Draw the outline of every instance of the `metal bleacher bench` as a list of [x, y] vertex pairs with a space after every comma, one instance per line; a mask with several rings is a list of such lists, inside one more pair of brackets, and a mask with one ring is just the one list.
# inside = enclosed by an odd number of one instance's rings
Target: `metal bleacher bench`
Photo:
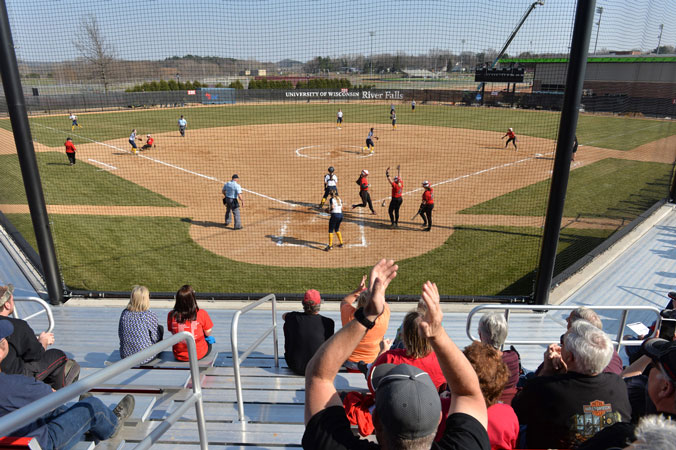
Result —
[[[175, 359], [172, 351], [163, 351], [157, 355], [154, 359], [146, 363], [140, 364], [136, 367], [146, 368], [169, 369], [183, 369], [188, 370], [190, 366], [188, 361], [179, 361]], [[213, 365], [217, 355], [217, 351], [213, 351], [198, 362], [198, 367], [202, 370]], [[119, 350], [114, 350], [103, 364], [107, 366], [113, 364], [121, 359]]]

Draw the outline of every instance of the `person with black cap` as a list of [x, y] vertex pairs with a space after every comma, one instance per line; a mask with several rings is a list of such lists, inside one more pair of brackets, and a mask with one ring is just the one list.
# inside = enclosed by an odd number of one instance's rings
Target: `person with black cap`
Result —
[[422, 295], [428, 310], [419, 325], [419, 332], [431, 342], [453, 396], [443, 436], [440, 441], [433, 443], [442, 416], [439, 395], [429, 375], [416, 367], [405, 364], [381, 367], [371, 379], [375, 392], [374, 422], [378, 444], [353, 436], [340, 396], [334, 387], [334, 380], [342, 364], [355, 348], [385, 308], [385, 291], [397, 274], [398, 266], [391, 260], [382, 259], [371, 270], [367, 304], [355, 312], [354, 318], [321, 347], [307, 366], [306, 374], [305, 421], [306, 428], [302, 441], [303, 449], [400, 449], [404, 448], [467, 449], [489, 449], [490, 445], [486, 430], [487, 418], [486, 407], [476, 374], [468, 361], [443, 329], [439, 295], [436, 285], [428, 281], [423, 286]]
[[60, 389], [79, 379], [80, 367], [76, 361], [68, 358], [61, 349], [49, 348], [54, 342], [54, 333], [42, 332], [36, 337], [35, 333], [25, 320], [10, 317], [14, 312], [15, 308], [13, 292], [15, 287], [11, 284], [0, 286], [0, 322], [7, 321], [12, 323], [14, 331], [7, 339], [9, 347], [8, 353], [0, 364], [0, 368], [3, 372], [11, 374], [21, 374], [49, 384], [54, 389]]
[[[648, 378], [647, 393], [656, 408], [656, 414], [663, 416], [671, 421], [676, 421], [676, 342], [658, 338], [654, 338], [644, 341], [640, 348], [641, 357], [630, 367], [641, 372], [650, 367]], [[613, 447], [624, 447], [635, 439], [635, 424], [622, 422], [603, 429], [578, 448], [582, 450], [603, 449]]]
[[231, 180], [223, 186], [222, 191], [224, 197], [223, 202], [226, 207], [225, 222], [226, 227], [229, 225], [231, 217], [231, 212], [234, 219], [234, 229], [238, 230], [242, 228], [240, 209], [243, 205], [242, 192], [242, 187], [238, 184], [239, 176], [234, 174]]
[[[68, 408], [61, 406], [7, 434], [14, 437], [31, 437], [36, 439], [41, 449], [54, 449], [71, 448], [78, 442], [84, 440], [85, 434], [89, 433], [91, 437], [97, 441], [110, 439], [117, 434], [134, 409], [135, 401], [133, 395], [126, 395], [112, 411], [99, 399], [90, 395]], [[0, 371], [0, 418], [53, 393], [52, 388], [44, 383], [23, 375], [11, 375]], [[7, 338], [13, 334], [14, 327], [11, 322], [3, 320], [0, 324], [0, 362], [7, 356], [9, 349]]]
[[303, 312], [286, 312], [282, 317], [284, 324], [283, 328], [285, 341], [285, 359], [290, 369], [298, 375], [304, 375], [308, 363], [322, 344], [334, 334], [335, 324], [333, 320], [319, 314], [322, 302], [320, 294], [316, 289], [309, 289], [304, 295], [302, 302]]

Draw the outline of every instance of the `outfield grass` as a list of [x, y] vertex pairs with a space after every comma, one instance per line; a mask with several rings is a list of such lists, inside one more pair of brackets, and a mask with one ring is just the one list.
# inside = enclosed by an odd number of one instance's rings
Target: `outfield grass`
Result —
[[[65, 153], [46, 152], [37, 154], [38, 166], [41, 176], [46, 203], [57, 205], [91, 205], [114, 206], [154, 206], [175, 207], [181, 205], [163, 196], [80, 160], [74, 166], [70, 166]], [[0, 202], [7, 204], [27, 204], [17, 155], [0, 155], [0, 167], [4, 167], [3, 181], [0, 185]]]
[[[69, 289], [128, 290], [135, 284], [145, 284], [153, 291], [175, 291], [182, 283], [190, 283], [200, 292], [301, 292], [314, 287], [324, 293], [344, 294], [356, 287], [362, 274], [367, 273], [369, 267], [320, 269], [277, 267], [242, 263], [208, 252], [189, 237], [189, 221], [173, 218], [107, 217], [50, 215], [59, 262]], [[531, 292], [542, 230], [538, 228], [494, 227], [461, 227], [440, 247], [423, 255], [401, 261], [399, 275], [388, 290], [388, 294], [418, 294], [423, 282], [428, 279], [436, 281], [444, 295], [500, 294], [505, 295], [522, 295]], [[611, 235], [611, 230], [563, 230], [558, 253], [577, 256], [561, 259], [567, 263], [557, 265], [556, 274]], [[29, 215], [9, 214], [10, 219], [35, 247]]]
[[[668, 194], [672, 170], [672, 165], [668, 164], [615, 159], [605, 159], [571, 171], [564, 211], [565, 217], [600, 217], [633, 219]], [[497, 197], [460, 212], [467, 214], [493, 214], [539, 216], [545, 215], [549, 192], [549, 179]]]
[[[132, 128], [137, 128], [140, 134], [176, 131], [178, 118], [182, 113], [188, 121], [188, 137], [191, 130], [215, 127], [281, 123], [334, 123], [338, 107], [342, 108], [346, 123], [389, 124], [389, 106], [380, 104], [303, 104], [293, 103], [269, 105], [235, 105], [208, 107], [143, 110], [79, 115], [79, 122], [84, 128], [72, 132], [75, 144], [91, 142], [87, 139], [99, 141], [128, 137]], [[537, 111], [500, 108], [456, 107], [421, 105], [413, 113], [406, 104], [401, 104], [397, 116], [399, 124], [439, 126], [503, 132], [509, 127], [514, 128], [517, 134], [552, 139], [556, 138], [560, 117], [558, 112]], [[676, 134], [676, 122], [642, 119], [584, 115], [579, 120], [578, 137], [581, 144], [621, 150], [627, 150], [660, 138]], [[71, 134], [70, 122], [66, 114], [58, 116], [38, 117], [30, 119], [33, 138], [42, 144], [53, 147], [62, 146], [66, 134]], [[0, 120], [0, 128], [11, 129], [9, 120]]]

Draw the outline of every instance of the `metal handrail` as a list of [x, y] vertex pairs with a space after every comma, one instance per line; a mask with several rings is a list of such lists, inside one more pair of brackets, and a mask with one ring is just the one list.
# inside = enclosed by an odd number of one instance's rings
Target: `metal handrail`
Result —
[[190, 405], [195, 405], [201, 449], [208, 450], [208, 445], [202, 399], [202, 394], [195, 341], [193, 335], [188, 332], [180, 332], [141, 351], [119, 361], [93, 374], [4, 416], [0, 418], [0, 436], [5, 436], [60, 406], [82, 393], [99, 386], [107, 380], [135, 366], [163, 350], [185, 340], [188, 350], [193, 394], [185, 400], [184, 404], [169, 416], [144, 439], [138, 443], [135, 449], [148, 449], [182, 416]]
[[[627, 318], [629, 311], [636, 311], [653, 312], [656, 316], [656, 326], [652, 336], [656, 335], [661, 326], [662, 319], [659, 308], [649, 306], [596, 306], [589, 308], [595, 311], [623, 311], [616, 336], [612, 342], [617, 346], [616, 349], [619, 352], [622, 346], [639, 346], [643, 342], [640, 340], [627, 340], [622, 337], [627, 322]], [[578, 308], [579, 305], [564, 306], [558, 305], [479, 305], [471, 310], [467, 317], [466, 328], [466, 335], [473, 341], [479, 339], [471, 333], [471, 323], [474, 315], [483, 310], [504, 310], [507, 322], [509, 323], [510, 311], [548, 311], [553, 310], [557, 311], [564, 310], [571, 311]], [[507, 345], [546, 345], [551, 344], [551, 340], [538, 340], [534, 339], [526, 340], [511, 340], [507, 339], [504, 344]]]
[[[43, 309], [25, 317], [19, 317], [15, 307], [12, 317], [26, 321], [32, 318], [45, 313], [47, 314], [48, 324], [48, 328], [44, 331], [48, 333], [53, 332], [54, 326], [54, 320], [51, 307], [49, 304], [40, 298], [31, 296], [32, 297], [14, 297], [14, 302], [34, 302], [39, 304]], [[41, 333], [35, 333], [39, 335]]]
[[[244, 412], [240, 371], [240, 365], [262, 342], [272, 331], [273, 335], [273, 342], [275, 367], [279, 367], [278, 354], [278, 343], [276, 313], [276, 297], [273, 293], [264, 297], [234, 313], [231, 326], [231, 341], [233, 365], [238, 406], [238, 421], [245, 423], [246, 419]], [[270, 300], [272, 301], [272, 326], [268, 329], [245, 351], [240, 356], [238, 348], [238, 327], [239, 317], [243, 314]]]

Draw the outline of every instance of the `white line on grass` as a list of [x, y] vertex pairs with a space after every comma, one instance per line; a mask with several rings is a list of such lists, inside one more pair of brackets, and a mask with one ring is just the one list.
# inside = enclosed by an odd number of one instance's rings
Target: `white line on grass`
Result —
[[[496, 170], [512, 166], [533, 160], [544, 155], [537, 154], [530, 157], [496, 166], [485, 169], [480, 170], [473, 173], [467, 174], [457, 177], [441, 181], [437, 183], [433, 183], [431, 186], [435, 187], [443, 184], [452, 183], [464, 179], [479, 175]], [[421, 187], [410, 191], [402, 193], [402, 196], [412, 194], [423, 190], [425, 189]], [[392, 197], [388, 196], [378, 200], [374, 203], [378, 203], [391, 198]], [[545, 154], [546, 155], [550, 155], [555, 152], [550, 152]]]
[[101, 165], [108, 168], [112, 170], [117, 170], [117, 167], [101, 162], [90, 158], [87, 160], [100, 165]]
[[[225, 184], [225, 182], [213, 177], [189, 170], [182, 167], [171, 164], [155, 158], [140, 154], [135, 155], [137, 156], [159, 164], [203, 178], [208, 180], [217, 182], [221, 184]], [[34, 124], [63, 134], [76, 136], [79, 138], [87, 140], [91, 142], [124, 152], [131, 155], [131, 151], [122, 149], [116, 146], [97, 141], [87, 137], [71, 133], [69, 133], [40, 124]], [[273, 201], [283, 204], [287, 206], [296, 207], [296, 205], [253, 191], [243, 188], [243, 191]]]

